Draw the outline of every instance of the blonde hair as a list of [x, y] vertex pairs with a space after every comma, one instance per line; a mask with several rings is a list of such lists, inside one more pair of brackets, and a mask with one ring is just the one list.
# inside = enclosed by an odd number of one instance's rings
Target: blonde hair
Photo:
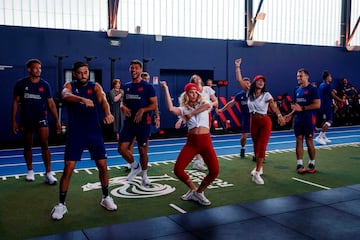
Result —
[[[181, 107], [191, 108], [190, 107], [189, 100], [189, 96], [188, 96], [186, 91], [185, 91], [180, 95], [179, 99], [179, 103]], [[202, 95], [197, 91], [196, 90], [197, 96], [196, 103], [200, 104], [203, 100]]]
[[189, 82], [190, 83], [195, 83], [195, 78], [199, 78], [202, 86], [203, 85], [204, 85], [202, 78], [197, 74], [195, 74], [191, 76]]

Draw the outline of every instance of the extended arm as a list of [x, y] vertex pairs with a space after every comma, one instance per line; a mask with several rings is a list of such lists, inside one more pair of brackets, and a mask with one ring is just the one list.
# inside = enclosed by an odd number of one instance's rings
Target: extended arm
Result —
[[169, 90], [167, 85], [165, 81], [161, 81], [160, 84], [164, 91], [165, 95], [165, 102], [168, 109], [171, 113], [177, 116], [181, 115], [181, 111], [180, 108], [176, 107], [174, 107], [172, 102]]
[[243, 80], [240, 67], [242, 60], [241, 58], [235, 60], [235, 66], [236, 78], [241, 87], [244, 91], [248, 91], [247, 90], [246, 82]]
[[219, 113], [223, 112], [235, 105], [236, 102], [235, 99], [233, 99], [227, 103], [226, 104], [224, 107], [218, 110]]

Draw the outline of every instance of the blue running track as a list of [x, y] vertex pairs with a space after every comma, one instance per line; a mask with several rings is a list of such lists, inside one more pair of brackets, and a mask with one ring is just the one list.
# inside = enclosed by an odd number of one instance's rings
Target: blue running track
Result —
[[[149, 163], [155, 162], [174, 161], [187, 138], [170, 138], [168, 139], [162, 139], [150, 140], [149, 151]], [[23, 175], [27, 172], [22, 149], [8, 149], [0, 151], [0, 177], [4, 178], [13, 176], [16, 177]], [[328, 129], [327, 137], [333, 141], [327, 146], [338, 145], [356, 144], [360, 143], [360, 126], [352, 126], [348, 127], [336, 127]], [[241, 134], [229, 134], [227, 135], [215, 135], [212, 137], [214, 146], [219, 157], [221, 156], [238, 155], [240, 150], [240, 145], [239, 141]], [[292, 130], [287, 131], [273, 131], [268, 146], [268, 151], [274, 151], [291, 150], [295, 148], [295, 138]], [[59, 172], [63, 170], [64, 160], [63, 161], [64, 151], [64, 145], [50, 147], [52, 161], [52, 171]], [[106, 147], [108, 156], [108, 163], [109, 167], [124, 165], [126, 161], [117, 153], [117, 143], [114, 142], [110, 143], [106, 143]], [[33, 148], [33, 168], [36, 173], [44, 172], [44, 166], [42, 161], [40, 148]], [[85, 151], [80, 162], [77, 163], [76, 169], [95, 168], [95, 163], [89, 157], [89, 153]], [[246, 154], [252, 154], [252, 144], [251, 135], [249, 135], [246, 150]], [[135, 159], [138, 160], [139, 154], [135, 150]], [[317, 147], [321, 147], [319, 144], [315, 143]]]

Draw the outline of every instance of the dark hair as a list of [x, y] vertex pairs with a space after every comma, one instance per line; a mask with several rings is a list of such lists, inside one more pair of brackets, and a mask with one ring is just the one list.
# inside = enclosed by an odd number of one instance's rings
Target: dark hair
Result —
[[136, 64], [140, 66], [142, 70], [143, 66], [143, 64], [140, 60], [136, 59], [134, 61], [133, 59], [130, 63], [130, 66], [134, 64]]
[[32, 59], [29, 59], [26, 63], [26, 68], [30, 68], [31, 67], [33, 63], [37, 63], [41, 65], [42, 65], [40, 60], [38, 59], [34, 59], [36, 58]]
[[80, 67], [85, 67], [83, 66], [89, 67], [89, 65], [87, 63], [79, 61], [79, 62], [74, 63], [73, 66], [73, 70], [74, 72], [78, 70]]
[[308, 71], [306, 69], [302, 68], [301, 68], [296, 72], [302, 72], [306, 74], [308, 76], [310, 76]]
[[[249, 92], [248, 96], [251, 101], [254, 101], [255, 99], [255, 93], [256, 85], [256, 81], [253, 81], [250, 86]], [[261, 90], [261, 93], [267, 92], [266, 87], [266, 82], [264, 82], [264, 86]]]
[[326, 80], [326, 78], [331, 74], [326, 70], [324, 70], [322, 74], [322, 79], [325, 80]]

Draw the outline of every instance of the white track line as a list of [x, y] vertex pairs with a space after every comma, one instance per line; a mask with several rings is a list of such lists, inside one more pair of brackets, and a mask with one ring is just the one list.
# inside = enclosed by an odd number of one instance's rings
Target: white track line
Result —
[[327, 190], [331, 189], [331, 188], [324, 186], [318, 184], [303, 180], [298, 178], [292, 177], [293, 180], [297, 181], [311, 185], [322, 188]]
[[186, 211], [179, 207], [173, 204], [169, 204], [169, 206], [173, 208], [179, 212], [182, 213], [188, 213]]

